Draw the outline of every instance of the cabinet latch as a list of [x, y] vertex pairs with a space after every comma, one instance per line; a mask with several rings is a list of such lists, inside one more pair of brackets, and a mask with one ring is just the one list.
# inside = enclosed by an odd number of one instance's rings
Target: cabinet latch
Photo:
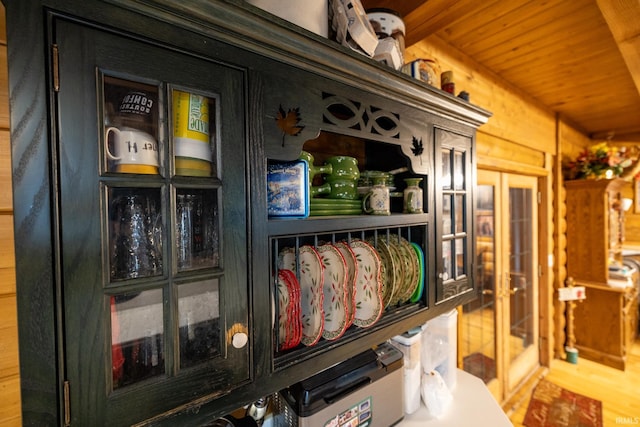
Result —
[[63, 389], [64, 401], [64, 426], [66, 427], [70, 426], [70, 418], [71, 420], [70, 411], [70, 384], [68, 380], [64, 381]]
[[52, 44], [52, 78], [53, 88], [55, 92], [59, 92], [59, 61], [58, 48], [57, 44]]

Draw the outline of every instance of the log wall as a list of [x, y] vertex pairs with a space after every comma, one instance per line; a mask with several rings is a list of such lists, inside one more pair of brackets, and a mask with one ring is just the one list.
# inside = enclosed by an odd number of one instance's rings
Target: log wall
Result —
[[21, 426], [20, 385], [18, 348], [15, 265], [12, 192], [11, 177], [11, 156], [9, 126], [9, 107], [5, 8], [0, 3], [0, 403], [0, 426]]

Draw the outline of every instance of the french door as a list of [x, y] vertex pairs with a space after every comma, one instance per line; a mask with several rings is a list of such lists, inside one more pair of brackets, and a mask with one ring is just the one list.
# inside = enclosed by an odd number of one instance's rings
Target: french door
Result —
[[483, 379], [497, 400], [501, 402], [539, 365], [538, 334], [538, 262], [537, 234], [538, 228], [537, 193], [537, 179], [533, 177], [479, 170], [476, 205], [476, 284], [479, 288], [479, 299], [464, 305], [461, 321], [460, 357], [465, 370]]

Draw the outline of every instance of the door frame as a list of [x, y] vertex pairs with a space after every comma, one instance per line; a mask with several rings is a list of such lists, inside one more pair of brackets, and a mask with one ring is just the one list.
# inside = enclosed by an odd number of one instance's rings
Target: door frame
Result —
[[[511, 236], [508, 218], [504, 218], [498, 223], [503, 224], [500, 234], [495, 233], [500, 246], [495, 252], [501, 259], [500, 265], [503, 269], [498, 271], [497, 294], [501, 301], [498, 305], [503, 316], [498, 325], [501, 330], [498, 352], [506, 357], [502, 358], [504, 379], [505, 394], [510, 394], [516, 391], [518, 387], [539, 365], [540, 353], [539, 348], [540, 332], [539, 299], [540, 281], [536, 274], [540, 266], [539, 248], [535, 248], [531, 260], [533, 265], [532, 278], [532, 285], [534, 285], [532, 315], [534, 319], [533, 332], [533, 348], [526, 348], [514, 361], [511, 352], [511, 320], [512, 316], [511, 291], [516, 285], [511, 282], [510, 258], [512, 254], [509, 248], [511, 241]], [[502, 214], [508, 214], [510, 205], [503, 203], [510, 203], [509, 194], [512, 188], [531, 189], [532, 211], [534, 226], [532, 242], [538, 242], [537, 236], [539, 232], [538, 209], [538, 180], [534, 177], [518, 174], [503, 172], [496, 172], [500, 188], [498, 193], [501, 197], [499, 209]]]
[[[555, 277], [560, 274], [559, 270], [560, 266], [554, 261], [559, 258], [559, 250], [554, 243], [558, 233], [557, 216], [554, 201], [557, 197], [553, 180], [554, 156], [548, 153], [541, 153], [541, 165], [536, 165], [521, 163], [509, 160], [501, 160], [478, 153], [477, 160], [477, 170], [482, 170], [524, 175], [536, 177], [538, 181], [538, 258], [539, 266], [538, 289], [538, 309], [539, 323], [538, 327], [539, 361], [541, 367], [549, 367], [554, 355], [556, 337], [562, 336], [562, 333], [555, 331], [556, 327], [564, 324], [564, 313], [556, 310], [553, 297], [555, 293]], [[503, 403], [511, 397], [503, 394]]]

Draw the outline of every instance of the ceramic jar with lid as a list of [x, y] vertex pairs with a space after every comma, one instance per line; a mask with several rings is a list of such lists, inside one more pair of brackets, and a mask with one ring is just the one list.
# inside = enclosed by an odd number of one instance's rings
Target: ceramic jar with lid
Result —
[[423, 213], [423, 190], [419, 186], [419, 185], [423, 178], [407, 178], [404, 181], [408, 184], [403, 193], [403, 213]]
[[405, 40], [406, 29], [404, 21], [399, 12], [386, 8], [371, 8], [366, 10], [367, 18], [371, 24], [379, 39], [383, 39], [387, 37], [392, 37], [397, 41], [400, 49], [400, 53], [404, 56], [405, 44]]

